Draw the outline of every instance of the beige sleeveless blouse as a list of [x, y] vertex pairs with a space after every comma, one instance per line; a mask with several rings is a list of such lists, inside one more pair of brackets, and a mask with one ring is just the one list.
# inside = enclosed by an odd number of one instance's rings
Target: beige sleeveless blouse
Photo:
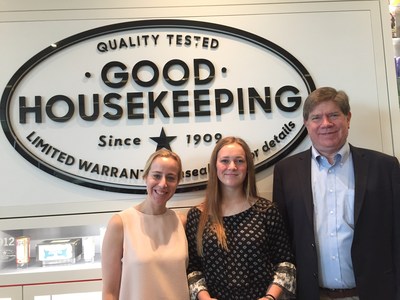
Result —
[[188, 260], [188, 250], [186, 237], [184, 228], [179, 218], [175, 212], [168, 209], [167, 212], [161, 215], [146, 215], [131, 207], [119, 213], [123, 222], [124, 234], [122, 266], [122, 273], [120, 295], [120, 300], [188, 300], [189, 296], [186, 272]]

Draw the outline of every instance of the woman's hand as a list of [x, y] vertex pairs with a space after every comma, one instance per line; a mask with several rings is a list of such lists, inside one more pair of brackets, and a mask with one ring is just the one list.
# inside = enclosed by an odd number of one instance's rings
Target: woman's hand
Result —
[[216, 298], [211, 298], [210, 294], [205, 290], [200, 291], [197, 295], [197, 299], [200, 300], [219, 300]]

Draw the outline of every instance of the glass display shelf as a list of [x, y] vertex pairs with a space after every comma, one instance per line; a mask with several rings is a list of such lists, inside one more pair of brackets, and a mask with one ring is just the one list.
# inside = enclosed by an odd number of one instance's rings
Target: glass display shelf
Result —
[[101, 280], [101, 246], [107, 222], [115, 212], [102, 212], [98, 213], [91, 213], [64, 215], [41, 216], [6, 219], [0, 219], [0, 287], [19, 285], [27, 285], [57, 282], [72, 282], [96, 280]]

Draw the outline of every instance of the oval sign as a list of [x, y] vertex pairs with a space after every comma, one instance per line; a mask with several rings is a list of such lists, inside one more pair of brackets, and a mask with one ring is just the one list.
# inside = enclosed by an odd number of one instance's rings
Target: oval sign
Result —
[[224, 136], [234, 135], [244, 138], [252, 149], [257, 172], [267, 168], [290, 153], [307, 136], [302, 119], [303, 100], [315, 87], [313, 80], [304, 66], [290, 53], [267, 39], [239, 29], [207, 22], [182, 20], [147, 20], [119, 23], [97, 28], [74, 35], [49, 46], [31, 58], [12, 76], [2, 95], [0, 116], [3, 130], [12, 146], [33, 165], [54, 176], [79, 185], [109, 191], [127, 193], [145, 193], [146, 189], [142, 176], [145, 159], [158, 148], [166, 147], [178, 153], [183, 161], [183, 179], [177, 191], [182, 192], [203, 189], [206, 185], [209, 157], [216, 142]]

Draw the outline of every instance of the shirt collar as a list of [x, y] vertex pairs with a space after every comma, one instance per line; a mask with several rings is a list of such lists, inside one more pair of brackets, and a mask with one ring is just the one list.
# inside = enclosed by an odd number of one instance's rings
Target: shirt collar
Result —
[[[335, 155], [335, 161], [334, 165], [339, 164], [343, 164], [349, 159], [350, 153], [350, 147], [348, 142], [346, 142], [339, 150]], [[323, 157], [313, 145], [312, 148], [312, 158], [320, 167], [321, 162], [321, 158]]]

